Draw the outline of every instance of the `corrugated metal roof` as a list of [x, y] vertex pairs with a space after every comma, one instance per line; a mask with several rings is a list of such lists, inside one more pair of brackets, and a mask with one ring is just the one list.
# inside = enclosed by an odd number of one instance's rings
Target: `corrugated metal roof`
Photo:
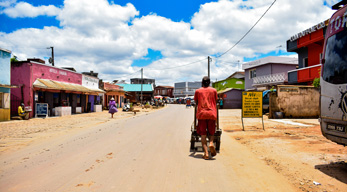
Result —
[[241, 90], [243, 89], [233, 88], [226, 88], [226, 89], [218, 91], [217, 94], [225, 93], [232, 90]]
[[36, 79], [36, 80], [33, 84], [34, 87], [39, 88], [55, 90], [75, 91], [82, 92], [90, 93], [93, 92], [104, 93], [104, 91], [99, 89], [94, 89], [88, 88], [84, 86], [77, 84], [62, 82], [52, 80], [44, 79]]
[[[141, 90], [141, 84], [116, 84], [123, 87], [124, 89], [124, 91], [131, 92], [140, 92]], [[153, 90], [153, 86], [150, 84], [142, 84], [142, 91], [145, 92], [152, 92]]]

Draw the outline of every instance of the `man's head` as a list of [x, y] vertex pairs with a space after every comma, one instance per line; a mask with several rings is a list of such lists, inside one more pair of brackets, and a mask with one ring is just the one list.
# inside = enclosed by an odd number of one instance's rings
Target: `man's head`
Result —
[[210, 78], [208, 76], [204, 76], [202, 80], [202, 87], [209, 87], [210, 83]]
[[25, 106], [24, 103], [21, 103], [21, 106], [24, 107]]

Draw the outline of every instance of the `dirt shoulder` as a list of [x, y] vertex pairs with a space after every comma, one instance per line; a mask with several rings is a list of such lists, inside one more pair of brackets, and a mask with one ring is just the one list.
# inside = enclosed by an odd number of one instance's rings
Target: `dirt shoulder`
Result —
[[241, 110], [220, 110], [220, 124], [224, 132], [248, 148], [260, 159], [266, 162], [266, 164], [272, 167], [279, 173], [286, 177], [291, 184], [296, 187], [298, 191], [347, 191], [347, 166], [345, 162], [347, 161], [347, 148], [332, 142], [322, 136], [319, 123], [317, 119], [303, 119], [271, 120], [264, 116], [264, 125], [265, 131], [263, 131], [262, 123], [261, 119], [243, 119], [245, 130], [243, 132], [241, 117], [240, 119]]
[[69, 116], [58, 117], [38, 118], [34, 118], [27, 120], [15, 120], [3, 122], [0, 122], [0, 155], [2, 155], [6, 152], [14, 151], [22, 148], [30, 144], [54, 137], [58, 136], [90, 127], [101, 124], [111, 121], [116, 121], [119, 119], [130, 118], [135, 116], [139, 116], [144, 115], [161, 109], [163, 108], [155, 109], [150, 108], [146, 109], [143, 109], [139, 107], [135, 107], [134, 110], [137, 110], [136, 115], [132, 112], [124, 112], [119, 108], [117, 114], [116, 112], [113, 119], [107, 111], [91, 113], [77, 114]]

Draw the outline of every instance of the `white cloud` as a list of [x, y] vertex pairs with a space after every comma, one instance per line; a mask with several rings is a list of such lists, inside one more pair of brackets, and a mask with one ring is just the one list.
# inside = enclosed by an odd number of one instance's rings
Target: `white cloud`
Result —
[[12, 4], [12, 3], [3, 4], [4, 7], [7, 7], [3, 10], [3, 14], [4, 13], [10, 17], [14, 18], [18, 18], [31, 17], [31, 18], [43, 15], [50, 16], [56, 16], [59, 14], [60, 10], [60, 9], [52, 5], [45, 6], [41, 6], [35, 7], [28, 3], [24, 2], [20, 2], [13, 6], [8, 6]]
[[[17, 17], [33, 17], [40, 15], [55, 16], [60, 23], [60, 27], [46, 27], [42, 29], [21, 29], [8, 34], [0, 32], [0, 47], [9, 49], [21, 59], [36, 57], [48, 59], [50, 52], [46, 47], [54, 46], [55, 52], [55, 62], [57, 66], [72, 66], [80, 72], [92, 70], [99, 73], [100, 78], [110, 81], [116, 79], [140, 77], [140, 67], [131, 67], [132, 61], [146, 56], [148, 49], [161, 51], [163, 58], [144, 68], [144, 76], [148, 78], [155, 78], [158, 85], [171, 85], [175, 82], [182, 81], [197, 81], [207, 74], [207, 56], [224, 52], [234, 45], [253, 25], [274, 0], [267, 0], [262, 1], [252, 0], [247, 1], [237, 0], [232, 1], [224, 0], [204, 4], [192, 17], [191, 22], [174, 22], [168, 18], [157, 16], [155, 13], [139, 17], [139, 11], [130, 3], [124, 6], [109, 3], [105, 0], [86, 1], [82, 0], [65, 0], [63, 7], [45, 6], [33, 7], [32, 5], [22, 2], [3, 10], [8, 16]], [[211, 80], [226, 78], [238, 69], [238, 64], [243, 63], [243, 59], [278, 50], [277, 46], [282, 45], [281, 51], [285, 51], [286, 41], [293, 35], [329, 18], [333, 12], [330, 7], [324, 6], [324, 2], [330, 5], [337, 1], [309, 0], [282, 0], [276, 2], [266, 15], [241, 43], [221, 58], [213, 58], [211, 66]], [[204, 61], [181, 67], [169, 69], [176, 66], [185, 65], [205, 58]], [[21, 6], [25, 7], [26, 11], [23, 11]]]

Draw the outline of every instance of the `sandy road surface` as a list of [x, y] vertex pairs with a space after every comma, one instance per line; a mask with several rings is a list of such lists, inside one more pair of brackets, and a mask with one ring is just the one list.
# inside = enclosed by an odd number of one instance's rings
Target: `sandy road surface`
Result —
[[190, 127], [193, 116], [193, 109], [187, 109], [183, 106], [173, 105], [155, 112], [132, 118], [106, 121], [106, 122], [69, 132], [38, 142], [34, 143], [15, 151], [1, 153], [0, 160], [1, 166], [0, 191], [296, 191], [295, 187], [289, 183], [285, 177], [269, 166], [262, 160], [258, 158], [246, 147], [223, 133], [221, 153], [217, 155], [215, 159], [207, 161], [202, 159], [202, 154], [189, 152]]

